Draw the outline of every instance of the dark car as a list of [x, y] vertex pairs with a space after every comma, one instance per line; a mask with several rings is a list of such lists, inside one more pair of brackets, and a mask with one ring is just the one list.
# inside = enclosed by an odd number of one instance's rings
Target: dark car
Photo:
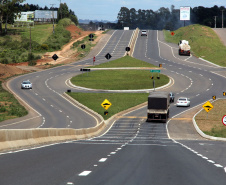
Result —
[[175, 95], [171, 92], [169, 93], [170, 97], [170, 103], [173, 103], [174, 101]]

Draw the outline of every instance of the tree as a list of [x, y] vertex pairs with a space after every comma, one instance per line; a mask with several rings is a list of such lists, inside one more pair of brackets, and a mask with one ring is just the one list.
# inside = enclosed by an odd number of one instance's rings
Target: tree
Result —
[[3, 33], [2, 26], [3, 20], [5, 17], [5, 22], [6, 24], [5, 29], [5, 33], [7, 33], [7, 26], [8, 20], [10, 16], [14, 17], [14, 14], [19, 12], [19, 10], [17, 6], [14, 5], [17, 4], [24, 2], [24, 0], [0, 0], [0, 31], [1, 35]]
[[130, 13], [129, 9], [125, 7], [121, 7], [120, 12], [118, 14], [118, 18], [117, 16], [118, 20], [118, 23], [121, 24], [121, 27], [129, 26], [128, 27], [130, 26]]
[[69, 11], [67, 4], [65, 3], [61, 3], [59, 8], [58, 11], [58, 20], [65, 18], [69, 18], [69, 14], [70, 16]]

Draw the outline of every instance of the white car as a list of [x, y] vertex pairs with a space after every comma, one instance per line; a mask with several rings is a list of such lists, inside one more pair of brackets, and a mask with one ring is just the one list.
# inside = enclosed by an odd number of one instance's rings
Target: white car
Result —
[[22, 82], [21, 85], [21, 89], [32, 89], [32, 83], [28, 80], [26, 80]]
[[147, 36], [147, 31], [146, 30], [142, 30], [141, 32], [141, 36]]
[[185, 97], [181, 97], [179, 98], [178, 99], [176, 105], [179, 106], [186, 106], [186, 107], [190, 106], [190, 99]]

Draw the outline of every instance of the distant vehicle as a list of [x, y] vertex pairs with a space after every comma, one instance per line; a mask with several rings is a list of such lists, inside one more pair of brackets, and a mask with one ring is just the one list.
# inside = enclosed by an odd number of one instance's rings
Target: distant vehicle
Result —
[[148, 99], [147, 122], [152, 121], [163, 121], [165, 124], [167, 121], [169, 116], [170, 98], [170, 97], [168, 92], [161, 92], [157, 91], [159, 92], [152, 92], [148, 97]]
[[141, 36], [147, 36], [147, 31], [146, 30], [142, 30], [141, 32]]
[[179, 55], [185, 55], [190, 56], [190, 50], [191, 48], [188, 41], [186, 40], [180, 40], [179, 44], [178, 42], [179, 47], [179, 51], [178, 49]]
[[179, 106], [184, 106], [189, 107], [190, 105], [190, 99], [185, 97], [181, 97], [179, 98], [178, 99], [176, 105]]
[[32, 83], [28, 80], [26, 80], [22, 82], [21, 85], [21, 89], [32, 89]]
[[170, 103], [173, 103], [174, 101], [175, 95], [171, 92], [169, 93], [170, 97]]

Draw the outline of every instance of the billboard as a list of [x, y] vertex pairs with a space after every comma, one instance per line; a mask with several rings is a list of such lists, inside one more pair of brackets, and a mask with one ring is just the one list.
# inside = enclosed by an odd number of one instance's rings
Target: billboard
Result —
[[185, 21], [186, 20], [190, 20], [190, 7], [180, 7], [180, 20], [184, 20]]
[[13, 21], [24, 22], [34, 22], [34, 12], [21, 12], [20, 14], [16, 15], [16, 19]]
[[51, 18], [57, 19], [57, 11], [42, 10], [35, 10], [35, 19], [53, 19]]

